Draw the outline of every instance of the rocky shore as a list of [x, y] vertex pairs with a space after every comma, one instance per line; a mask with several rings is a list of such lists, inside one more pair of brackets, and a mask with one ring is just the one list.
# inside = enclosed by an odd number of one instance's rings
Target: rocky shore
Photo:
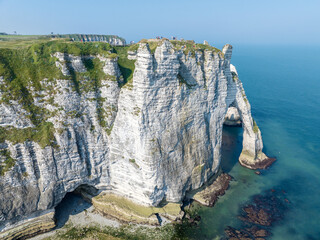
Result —
[[242, 155], [241, 157], [241, 154], [239, 159], [241, 159], [240, 163], [241, 165], [250, 169], [266, 169], [272, 165], [276, 160], [276, 158], [272, 158], [266, 157], [260, 161], [258, 161], [254, 163], [249, 163], [245, 160], [248, 159]]
[[209, 184], [199, 191], [194, 195], [191, 198], [202, 205], [210, 207], [213, 207], [216, 202], [220, 196], [224, 195], [226, 190], [228, 189], [230, 181], [233, 180], [231, 176], [225, 173], [222, 173], [210, 184]]

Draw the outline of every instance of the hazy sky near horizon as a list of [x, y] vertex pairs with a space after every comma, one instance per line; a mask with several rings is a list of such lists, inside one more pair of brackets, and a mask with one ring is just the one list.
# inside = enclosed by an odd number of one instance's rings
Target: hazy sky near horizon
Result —
[[178, 1], [168, 0], [154, 1], [138, 0], [134, 1], [130, 0], [113, 1], [93, 0], [89, 1], [79, 0], [0, 0], [0, 32], [26, 34], [75, 33], [112, 34], [124, 37], [127, 41], [158, 36], [170, 37], [175, 36], [186, 39], [193, 39], [199, 42], [206, 40], [212, 43], [251, 44], [320, 44], [320, 0], [271, 0], [267, 1], [247, 0], [230, 0], [226, 1], [206, 0], [192, 1], [188, 0]]

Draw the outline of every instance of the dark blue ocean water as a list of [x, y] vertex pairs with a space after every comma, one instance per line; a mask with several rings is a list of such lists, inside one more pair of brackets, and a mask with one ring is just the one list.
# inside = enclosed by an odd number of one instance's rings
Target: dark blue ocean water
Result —
[[241, 167], [237, 161], [241, 148], [241, 129], [227, 128], [224, 134], [235, 139], [223, 153], [222, 166], [226, 172], [233, 176], [235, 180], [231, 184], [229, 189], [213, 208], [201, 207], [199, 211], [202, 218], [199, 228], [192, 230], [197, 239], [218, 239], [223, 236], [225, 227], [230, 226], [237, 227], [240, 223], [238, 216], [242, 206], [249, 201], [253, 195], [260, 194], [269, 189], [285, 190], [287, 198], [290, 202], [290, 207], [285, 213], [283, 220], [276, 222], [271, 229], [272, 235], [269, 239], [320, 239], [320, 46], [235, 46], [231, 62], [236, 66], [239, 76], [243, 83], [247, 95], [252, 107], [252, 113], [261, 131], [264, 142], [264, 152], [269, 156], [275, 156], [277, 160], [272, 167], [258, 176], [251, 170]]

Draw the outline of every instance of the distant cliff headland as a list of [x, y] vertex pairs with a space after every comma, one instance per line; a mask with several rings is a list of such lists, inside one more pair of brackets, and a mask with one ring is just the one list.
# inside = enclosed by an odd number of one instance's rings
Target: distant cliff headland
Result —
[[39, 35], [18, 35], [16, 34], [12, 35], [5, 33], [0, 33], [0, 42], [3, 41], [11, 41], [9, 42], [16, 41], [22, 41], [41, 40], [60, 39], [64, 39], [76, 42], [103, 42], [108, 43], [115, 46], [121, 46], [126, 45], [126, 43], [125, 39], [115, 35], [108, 35], [86, 34], [61, 34]]

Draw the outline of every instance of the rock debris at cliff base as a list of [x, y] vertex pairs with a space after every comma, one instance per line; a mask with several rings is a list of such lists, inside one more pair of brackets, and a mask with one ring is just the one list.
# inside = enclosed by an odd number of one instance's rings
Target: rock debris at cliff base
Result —
[[202, 205], [210, 207], [213, 207], [216, 202], [220, 196], [224, 195], [226, 190], [228, 189], [230, 181], [233, 180], [231, 176], [225, 173], [221, 173], [216, 179], [212, 180], [213, 182], [207, 186], [206, 186], [201, 190], [190, 197]]

